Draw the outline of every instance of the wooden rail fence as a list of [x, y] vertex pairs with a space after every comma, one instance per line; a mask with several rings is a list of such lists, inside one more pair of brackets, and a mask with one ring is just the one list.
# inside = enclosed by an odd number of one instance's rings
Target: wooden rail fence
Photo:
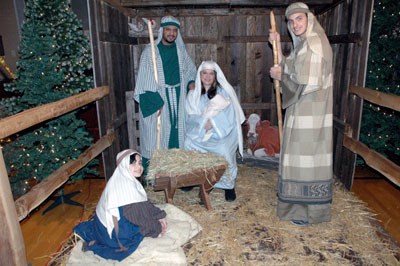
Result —
[[[1, 146], [0, 150], [0, 226], [2, 234], [0, 237], [0, 265], [27, 265], [25, 246], [19, 222], [23, 219], [34, 209], [46, 200], [55, 190], [61, 186], [75, 173], [112, 144], [115, 138], [114, 132], [110, 129], [106, 135], [101, 138], [94, 144], [82, 153], [77, 159], [71, 160], [55, 171], [41, 182], [35, 186], [27, 193], [19, 198], [14, 202]], [[0, 138], [4, 138], [47, 120], [55, 118], [98, 100], [108, 95], [111, 91], [107, 85], [102, 87], [98, 87], [64, 99], [27, 110], [17, 114], [0, 120]]]
[[[361, 142], [350, 137], [345, 135], [344, 137], [343, 144], [346, 148], [362, 157], [370, 167], [376, 170], [382, 174], [392, 182], [400, 187], [400, 166], [383, 156], [379, 153], [369, 148]], [[374, 90], [367, 88], [356, 86], [350, 85], [349, 92], [356, 95], [361, 98], [378, 105], [392, 109], [400, 112], [400, 96], [384, 93]]]

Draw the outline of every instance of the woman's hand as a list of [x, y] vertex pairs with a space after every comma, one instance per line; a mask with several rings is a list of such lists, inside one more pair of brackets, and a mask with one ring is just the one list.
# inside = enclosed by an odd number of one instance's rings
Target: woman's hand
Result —
[[210, 120], [208, 119], [205, 125], [205, 127], [206, 131], [210, 130], [213, 126]]

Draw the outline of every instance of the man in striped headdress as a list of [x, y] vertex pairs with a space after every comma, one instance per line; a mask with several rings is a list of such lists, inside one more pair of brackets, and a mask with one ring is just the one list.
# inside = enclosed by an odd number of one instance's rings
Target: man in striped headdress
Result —
[[151, 46], [147, 45], [141, 56], [140, 62], [134, 95], [134, 100], [139, 103], [140, 110], [140, 138], [141, 152], [143, 156], [143, 164], [146, 169], [148, 162], [157, 146], [157, 116], [161, 116], [160, 148], [165, 149], [179, 148], [183, 146], [185, 127], [184, 115], [185, 113], [185, 102], [187, 90], [194, 87], [194, 82], [196, 75], [196, 67], [187, 52], [180, 33], [180, 22], [174, 17], [170, 16], [166, 16], [161, 19], [161, 23], [157, 39], [155, 43], [155, 50], [158, 81], [156, 81], [153, 68]]
[[282, 81], [282, 107], [286, 108], [284, 126], [284, 133], [280, 157], [280, 163], [278, 185], [278, 201], [277, 212], [280, 219], [288, 220], [297, 225], [303, 226], [308, 224], [326, 222], [331, 220], [332, 184], [333, 180], [332, 135], [333, 116], [332, 112], [333, 104], [333, 70], [332, 66], [333, 60], [332, 48], [323, 29], [306, 4], [299, 2], [288, 5], [285, 16], [288, 22], [288, 29], [293, 41], [293, 49], [288, 57], [283, 57], [278, 33], [270, 32], [270, 41], [276, 40], [278, 44], [278, 60], [281, 65], [272, 67], [270, 71], [271, 77]]

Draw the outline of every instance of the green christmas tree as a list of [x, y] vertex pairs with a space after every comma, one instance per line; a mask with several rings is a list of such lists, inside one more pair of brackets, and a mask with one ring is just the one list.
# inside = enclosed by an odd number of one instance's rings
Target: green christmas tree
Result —
[[[1, 100], [9, 115], [17, 113], [30, 108], [59, 100], [89, 89], [93, 87], [93, 81], [91, 67], [91, 56], [89, 42], [82, 29], [81, 23], [71, 9], [67, 0], [26, 0], [25, 20], [22, 26], [19, 54], [20, 58], [17, 64], [17, 79], [12, 83], [5, 86], [7, 91], [12, 92], [17, 96]], [[79, 154], [92, 144], [93, 139], [86, 129], [85, 122], [77, 117], [77, 111], [71, 113], [45, 123], [11, 138], [12, 141], [4, 146], [4, 155], [15, 197], [24, 193], [26, 189], [24, 184], [29, 180], [34, 179], [40, 181], [71, 159], [77, 158]], [[74, 175], [72, 179], [81, 179], [88, 173], [97, 174], [91, 167], [98, 162], [94, 162]]]
[[[371, 32], [368, 68], [366, 83], [366, 87], [390, 94], [400, 95], [400, 56], [398, 52], [400, 45], [400, 7], [397, 0], [377, 0], [374, 4], [374, 13]], [[400, 164], [400, 113], [393, 110], [375, 105], [367, 101], [364, 101], [360, 140], [369, 147], [382, 154], [395, 163]], [[365, 163], [361, 160], [361, 164]]]

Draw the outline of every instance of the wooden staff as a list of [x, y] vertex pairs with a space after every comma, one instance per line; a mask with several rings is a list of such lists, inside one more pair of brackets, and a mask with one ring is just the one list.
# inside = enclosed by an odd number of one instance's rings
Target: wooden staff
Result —
[[[151, 20], [150, 20], [143, 18], [143, 20], [147, 23], [149, 34], [151, 49], [152, 54], [153, 70], [155, 79], [158, 84], [158, 77], [156, 61], [155, 49], [153, 32], [152, 29], [152, 25]], [[157, 149], [161, 148], [160, 147], [161, 126], [161, 115], [162, 114], [158, 113], [157, 122]]]
[[[282, 123], [281, 99], [280, 90], [280, 84], [279, 80], [275, 79], [274, 80], [275, 91], [277, 108], [278, 121], [278, 125], [279, 135], [280, 145], [282, 145], [283, 134]], [[274, 63], [274, 67], [279, 66], [278, 63], [278, 56], [277, 41], [273, 39], [272, 43], [273, 49]], [[271, 32], [276, 32], [276, 26], [275, 17], [273, 11], [270, 11], [270, 16]]]

